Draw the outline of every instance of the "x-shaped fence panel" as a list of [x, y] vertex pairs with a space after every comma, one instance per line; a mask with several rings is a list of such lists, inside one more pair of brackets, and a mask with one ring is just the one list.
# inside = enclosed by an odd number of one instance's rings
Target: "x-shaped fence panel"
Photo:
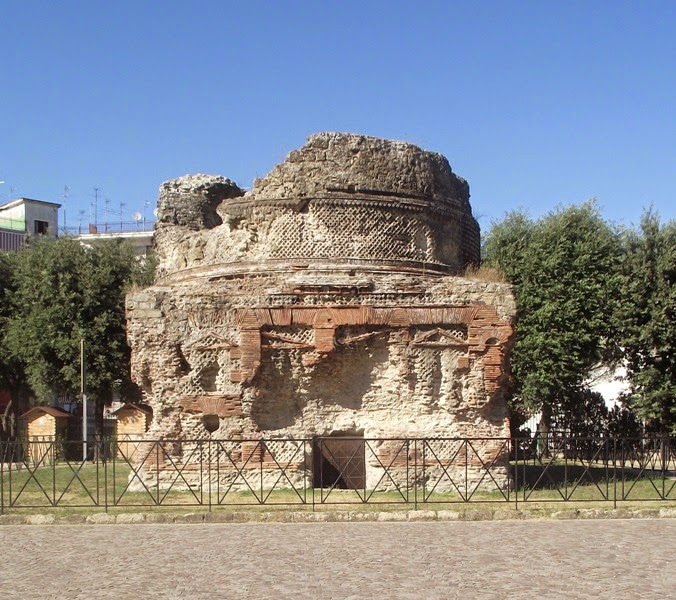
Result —
[[508, 500], [510, 491], [508, 468], [508, 458], [510, 451], [510, 440], [495, 438], [431, 438], [416, 441], [417, 454], [416, 471], [421, 493], [417, 501], [426, 503], [467, 502], [474, 500], [477, 492], [485, 493], [487, 501]]
[[23, 508], [49, 506], [92, 507], [100, 505], [101, 475], [98, 462], [90, 469], [86, 460], [75, 460], [71, 457], [79, 455], [82, 444], [57, 440], [49, 441], [42, 439], [38, 441], [17, 441], [6, 443], [2, 446], [2, 456], [11, 459], [2, 461], [2, 502], [12, 508]]
[[[595, 438], [550, 437], [541, 447], [540, 451], [521, 460], [519, 454], [521, 444], [514, 445], [516, 453], [513, 470], [515, 483], [519, 486], [518, 501], [526, 502], [535, 498], [542, 502], [582, 500], [587, 501], [608, 501], [612, 499], [610, 492], [613, 469], [613, 444], [611, 439]], [[549, 492], [543, 495], [542, 491]]]
[[0, 442], [0, 510], [67, 507], [117, 507], [192, 506], [269, 505], [396, 504], [430, 505], [442, 503], [503, 502], [507, 503], [593, 501], [617, 503], [627, 501], [676, 501], [676, 458], [674, 438], [617, 439], [553, 436], [537, 446], [530, 440], [499, 438], [364, 438], [356, 435], [292, 439], [210, 439], [136, 440], [107, 438], [90, 443], [48, 440]]
[[382, 503], [407, 503], [411, 501], [413, 466], [410, 440], [393, 438], [375, 439], [366, 439], [359, 437], [342, 436], [338, 437], [316, 438], [313, 443], [313, 452], [315, 456], [315, 468], [313, 474], [313, 484], [316, 489], [315, 499], [319, 504]]
[[[673, 438], [660, 437], [648, 439], [643, 438], [623, 439], [616, 442], [620, 473], [619, 500], [665, 500], [676, 499], [676, 446]], [[649, 486], [640, 486], [639, 482], [648, 482]]]
[[211, 464], [215, 466], [212, 476], [216, 484], [216, 501], [217, 505], [234, 504], [307, 504], [307, 454], [307, 440], [284, 439], [273, 439], [269, 440], [216, 441], [216, 462]]

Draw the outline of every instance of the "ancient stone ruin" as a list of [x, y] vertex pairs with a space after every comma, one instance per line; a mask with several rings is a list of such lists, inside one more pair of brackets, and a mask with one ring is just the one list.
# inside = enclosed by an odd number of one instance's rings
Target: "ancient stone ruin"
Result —
[[[208, 437], [202, 416], [215, 414], [213, 439], [228, 440], [234, 471], [266, 465], [265, 451], [254, 440], [289, 440], [341, 435], [353, 438], [476, 437], [492, 438], [510, 435], [503, 389], [515, 305], [509, 286], [462, 277], [468, 264], [479, 264], [479, 228], [470, 211], [468, 183], [453, 173], [445, 157], [408, 144], [355, 135], [320, 132], [246, 192], [222, 176], [191, 175], [163, 183], [160, 189], [155, 243], [159, 262], [154, 286], [127, 296], [128, 334], [132, 350], [132, 372], [155, 416], [146, 438], [178, 441], [159, 453], [147, 477], [162, 471], [156, 465], [198, 462], [179, 441]], [[487, 464], [507, 481], [507, 457], [499, 443], [489, 440], [481, 442], [476, 467]], [[393, 444], [377, 441], [378, 457], [362, 465], [365, 482], [378, 481], [379, 460], [386, 462]], [[279, 463], [281, 454], [289, 471], [307, 469], [313, 458], [296, 454], [293, 443], [270, 461]], [[453, 461], [453, 443], [441, 447], [439, 461]]]

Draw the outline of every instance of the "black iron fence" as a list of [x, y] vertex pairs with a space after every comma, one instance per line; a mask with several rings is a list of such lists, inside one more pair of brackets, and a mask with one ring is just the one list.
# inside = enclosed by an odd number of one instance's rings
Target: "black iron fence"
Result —
[[244, 505], [290, 505], [318, 507], [340, 504], [399, 504], [417, 508], [456, 503], [503, 503], [518, 508], [521, 503], [581, 502], [618, 503], [651, 501], [676, 501], [676, 438], [658, 437], [632, 439], [555, 437], [543, 441], [513, 438], [402, 438], [324, 437], [301, 439], [257, 439], [235, 440], [199, 439], [146, 440], [130, 437], [107, 437], [87, 444], [48, 438], [0, 442], [0, 511], [42, 508], [100, 508], [106, 510], [122, 507], [213, 507]]

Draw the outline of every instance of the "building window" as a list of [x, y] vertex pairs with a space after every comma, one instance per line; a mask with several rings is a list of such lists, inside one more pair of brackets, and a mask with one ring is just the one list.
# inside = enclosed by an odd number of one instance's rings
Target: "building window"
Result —
[[34, 233], [37, 235], [47, 235], [49, 226], [49, 224], [47, 221], [35, 220], [34, 223]]

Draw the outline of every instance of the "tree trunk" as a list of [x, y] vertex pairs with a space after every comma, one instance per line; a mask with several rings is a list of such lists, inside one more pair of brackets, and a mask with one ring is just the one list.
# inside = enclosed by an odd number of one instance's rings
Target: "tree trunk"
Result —
[[551, 456], [549, 443], [550, 427], [552, 415], [551, 406], [545, 403], [542, 407], [541, 416], [538, 426], [538, 431], [537, 435], [538, 439], [538, 457], [543, 457], [548, 458]]
[[17, 431], [18, 417], [17, 412], [19, 403], [14, 393], [11, 393], [9, 402], [4, 413], [0, 419], [0, 442], [3, 442], [3, 450], [0, 459], [4, 462], [15, 462], [21, 460], [22, 456], [17, 441]]
[[10, 400], [2, 417], [2, 439], [9, 441], [15, 441], [17, 434], [17, 426], [18, 418], [17, 413], [18, 405], [18, 401], [14, 393], [11, 393]]

